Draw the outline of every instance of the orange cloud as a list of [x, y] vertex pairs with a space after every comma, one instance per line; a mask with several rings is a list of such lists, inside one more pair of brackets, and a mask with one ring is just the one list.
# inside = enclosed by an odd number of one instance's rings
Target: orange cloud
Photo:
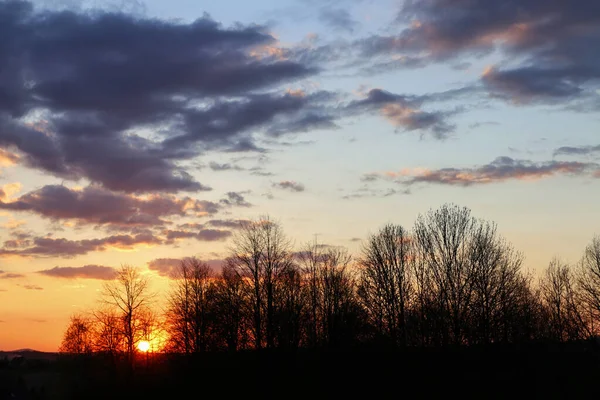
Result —
[[0, 149], [0, 165], [1, 167], [5, 167], [14, 165], [18, 162], [19, 158], [19, 156], [4, 149]]

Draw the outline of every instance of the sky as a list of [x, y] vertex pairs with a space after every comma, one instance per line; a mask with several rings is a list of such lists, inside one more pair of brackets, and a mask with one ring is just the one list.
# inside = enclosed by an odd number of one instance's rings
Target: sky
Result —
[[33, 1], [0, 1], [0, 349], [32, 348], [55, 352], [70, 315], [95, 308], [102, 285], [124, 264], [137, 266], [151, 279], [153, 291], [164, 294], [169, 288], [168, 270], [181, 258], [195, 256], [216, 267], [225, 256], [239, 222], [269, 214], [298, 246], [313, 239], [360, 253], [362, 240], [388, 222], [411, 228], [418, 215], [448, 202], [471, 208], [473, 216], [496, 222], [502, 235], [525, 255], [524, 268], [538, 274], [555, 255], [575, 264], [600, 227], [600, 113], [600, 3], [596, 0], [259, 0]]

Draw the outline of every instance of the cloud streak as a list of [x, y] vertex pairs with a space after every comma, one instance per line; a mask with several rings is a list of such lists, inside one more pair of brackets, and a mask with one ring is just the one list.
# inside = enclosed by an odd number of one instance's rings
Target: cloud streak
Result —
[[465, 187], [498, 183], [513, 180], [532, 181], [559, 175], [572, 176], [593, 176], [600, 171], [600, 164], [591, 163], [550, 161], [546, 162], [534, 162], [526, 160], [516, 160], [509, 157], [499, 157], [488, 164], [471, 168], [445, 168], [434, 170], [423, 168], [402, 170], [398, 172], [390, 172], [374, 174], [368, 174], [370, 182], [375, 178], [392, 180], [403, 185], [426, 184], [433, 184]]
[[7, 246], [5, 241], [5, 247], [0, 249], [0, 256], [8, 256], [12, 255], [17, 256], [46, 257], [61, 257], [70, 258], [92, 252], [97, 252], [105, 251], [109, 249], [128, 250], [132, 250], [139, 246], [155, 246], [163, 243], [162, 239], [151, 234], [139, 234], [137, 235], [115, 235], [97, 239], [92, 239], [72, 240], [64, 238], [40, 237], [35, 237], [31, 239], [21, 241], [14, 246]]
[[111, 280], [115, 278], [118, 272], [114, 268], [100, 265], [86, 265], [81, 267], [56, 267], [49, 269], [37, 271], [37, 273], [54, 278], [69, 279], [86, 279], [107, 280]]
[[83, 189], [72, 189], [59, 185], [48, 185], [23, 195], [11, 202], [0, 202], [0, 209], [33, 213], [54, 220], [74, 220], [81, 224], [109, 225], [115, 227], [154, 226], [164, 224], [168, 222], [163, 218], [176, 216], [183, 217], [189, 215], [196, 217], [215, 214], [220, 210], [221, 204], [208, 201], [195, 200], [189, 197], [178, 198], [172, 195], [164, 194], [155, 194], [143, 197], [111, 192], [101, 187], [89, 186]]
[[560, 155], [569, 156], [588, 156], [598, 154], [600, 155], [600, 144], [595, 146], [564, 146], [559, 148], [554, 151], [554, 156], [562, 156]]
[[272, 187], [280, 189], [287, 190], [294, 192], [302, 192], [305, 190], [305, 186], [301, 183], [293, 181], [286, 180], [286, 181], [277, 182], [272, 184]]

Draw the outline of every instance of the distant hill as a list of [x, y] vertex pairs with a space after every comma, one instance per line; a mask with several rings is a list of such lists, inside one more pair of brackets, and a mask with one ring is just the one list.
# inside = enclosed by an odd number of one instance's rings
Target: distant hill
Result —
[[0, 359], [9, 358], [7, 359], [12, 359], [16, 357], [21, 357], [27, 360], [45, 360], [52, 361], [56, 359], [59, 353], [49, 352], [44, 352], [35, 350], [33, 349], [25, 348], [11, 351], [0, 351]]

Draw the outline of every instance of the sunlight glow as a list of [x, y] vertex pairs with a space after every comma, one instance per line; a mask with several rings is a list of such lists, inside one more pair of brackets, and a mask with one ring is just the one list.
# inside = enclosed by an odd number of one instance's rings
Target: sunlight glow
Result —
[[138, 343], [138, 349], [142, 352], [148, 352], [148, 351], [150, 347], [150, 343], [147, 341], [142, 341]]

